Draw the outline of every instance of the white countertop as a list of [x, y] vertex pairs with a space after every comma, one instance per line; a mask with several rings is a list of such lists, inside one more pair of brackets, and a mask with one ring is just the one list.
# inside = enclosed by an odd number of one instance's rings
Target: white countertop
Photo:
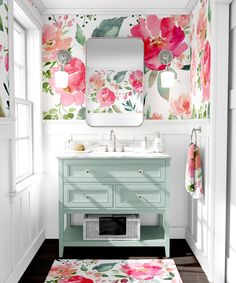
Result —
[[135, 158], [148, 158], [152, 159], [154, 158], [163, 159], [167, 159], [171, 158], [171, 156], [165, 153], [144, 152], [97, 152], [93, 151], [91, 152], [64, 152], [58, 155], [57, 158], [60, 159], [72, 159], [76, 158], [81, 159], [95, 159], [93, 158], [100, 159], [115, 159], [113, 158], [123, 159], [128, 158], [126, 159]]

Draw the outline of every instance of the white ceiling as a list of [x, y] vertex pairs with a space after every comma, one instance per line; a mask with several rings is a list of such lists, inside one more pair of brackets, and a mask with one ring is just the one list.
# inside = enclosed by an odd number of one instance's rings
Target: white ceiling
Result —
[[161, 12], [166, 11], [174, 11], [178, 12], [185, 11], [190, 11], [193, 7], [197, 0], [59, 0], [61, 1], [55, 0], [40, 0], [44, 6], [46, 10], [68, 10], [75, 9], [76, 11], [83, 10], [99, 10], [103, 11], [110, 10], [145, 10], [149, 11], [154, 10], [160, 10]]

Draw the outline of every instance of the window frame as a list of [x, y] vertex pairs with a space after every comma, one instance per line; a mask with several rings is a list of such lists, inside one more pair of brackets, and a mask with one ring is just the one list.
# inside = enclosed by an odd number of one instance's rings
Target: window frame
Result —
[[[27, 30], [19, 21], [14, 18], [13, 25], [13, 31], [15, 31], [23, 34], [22, 54], [24, 54], [19, 58], [22, 58], [22, 65], [14, 60], [14, 71], [16, 65], [24, 69], [23, 74], [23, 82], [24, 80], [23, 90], [24, 94], [23, 97], [19, 97], [15, 96], [16, 92], [14, 91], [14, 105], [17, 112], [15, 116], [16, 118], [15, 144], [16, 158], [15, 163], [16, 161], [15, 174], [16, 174], [17, 170], [20, 166], [20, 162], [17, 158], [17, 142], [21, 140], [29, 140], [29, 152], [28, 150], [29, 158], [29, 170], [24, 174], [18, 176], [16, 175], [16, 184], [17, 184], [32, 176], [34, 173], [34, 158], [33, 154], [34, 148], [33, 125], [33, 115], [34, 117], [33, 108], [33, 102], [29, 100], [28, 93], [28, 82], [29, 76], [27, 67], [28, 63], [27, 36]], [[29, 132], [27, 136], [22, 137], [18, 137], [17, 128], [18, 124], [17, 120], [18, 114], [18, 105], [27, 105], [29, 110], [28, 116], [29, 118]], [[15, 45], [13, 45], [13, 51], [15, 54]], [[15, 80], [14, 83], [15, 86]]]

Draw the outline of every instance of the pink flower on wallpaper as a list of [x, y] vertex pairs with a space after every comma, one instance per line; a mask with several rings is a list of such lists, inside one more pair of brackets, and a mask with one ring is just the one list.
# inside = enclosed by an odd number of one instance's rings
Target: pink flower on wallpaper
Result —
[[5, 58], [5, 69], [7, 73], [9, 70], [9, 53], [6, 53]]
[[42, 41], [44, 54], [43, 59], [43, 61], [49, 61], [56, 60], [57, 58], [57, 52], [60, 50], [67, 50], [70, 46], [73, 38], [69, 37], [65, 38], [63, 34], [63, 32], [61, 26], [57, 26], [56, 24], [52, 24], [50, 25], [44, 25], [42, 33]]
[[83, 62], [79, 59], [74, 57], [73, 56], [69, 63], [65, 66], [64, 70], [69, 74], [68, 84], [68, 88], [57, 88], [55, 85], [55, 77], [54, 75], [56, 71], [60, 70], [60, 67], [52, 68], [51, 71], [52, 77], [49, 82], [51, 86], [61, 97], [60, 101], [63, 106], [67, 106], [72, 104], [75, 103], [76, 105], [80, 105], [84, 104], [85, 100], [85, 66]]
[[199, 13], [197, 25], [197, 48], [199, 52], [204, 48], [205, 38], [206, 40], [207, 26], [207, 18], [205, 14], [205, 10], [202, 8], [201, 8]]
[[162, 114], [160, 114], [156, 112], [155, 111], [149, 119], [152, 120], [163, 120], [164, 119]]
[[109, 107], [113, 105], [116, 99], [116, 97], [114, 93], [115, 92], [113, 92], [108, 88], [104, 88], [100, 90], [97, 94], [97, 101], [100, 103], [101, 107]]
[[58, 283], [71, 283], [69, 282], [78, 283], [94, 283], [94, 281], [85, 277], [79, 275], [75, 275], [68, 278], [64, 279], [59, 279]]
[[190, 15], [176, 15], [178, 16], [173, 16], [174, 21], [177, 22], [178, 26], [182, 28], [183, 29], [184, 29], [190, 26]]
[[148, 15], [145, 22], [145, 20], [141, 18], [139, 19], [140, 23], [131, 28], [131, 33], [133, 37], [138, 37], [142, 39], [144, 43], [144, 58], [145, 64], [149, 69], [154, 70], [161, 70], [166, 67], [159, 62], [158, 56], [161, 50], [166, 49], [172, 51], [174, 57], [179, 57], [189, 46], [184, 42], [185, 38], [184, 32], [180, 26], [176, 26], [173, 18], [164, 18], [160, 19], [155, 15]]
[[121, 266], [121, 270], [129, 276], [134, 279], [139, 280], [150, 280], [159, 274], [158, 273], [163, 269], [156, 264], [157, 263], [154, 264], [153, 265], [151, 261], [146, 263], [138, 262], [133, 262], [125, 264]]
[[203, 101], [209, 101], [210, 95], [210, 80], [211, 62], [211, 49], [209, 41], [206, 41], [205, 46], [203, 53], [203, 55], [201, 61], [201, 79], [203, 94]]
[[133, 88], [136, 92], [141, 93], [143, 92], [143, 72], [139, 70], [136, 70], [131, 73], [129, 77], [129, 81]]
[[177, 98], [179, 99], [174, 100], [172, 99], [170, 104], [171, 108], [171, 113], [174, 115], [178, 116], [180, 115], [184, 117], [189, 117], [191, 114], [191, 107], [192, 105], [190, 96], [182, 95]]
[[91, 75], [89, 79], [89, 82], [91, 86], [95, 89], [99, 89], [103, 87], [105, 84], [105, 80], [102, 75], [103, 74], [97, 73], [95, 73]]

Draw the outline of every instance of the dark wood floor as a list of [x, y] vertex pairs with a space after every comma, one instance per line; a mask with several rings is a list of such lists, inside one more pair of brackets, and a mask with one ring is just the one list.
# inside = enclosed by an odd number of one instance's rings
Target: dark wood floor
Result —
[[[142, 247], [136, 248], [132, 247], [119, 248], [121, 247], [97, 248], [92, 247], [86, 248], [84, 247], [80, 248], [65, 248], [64, 253], [64, 258], [69, 259], [117, 259], [140, 258], [161, 258], [165, 256], [164, 248]], [[171, 240], [170, 249], [170, 256], [174, 259], [182, 279], [184, 283], [207, 283], [208, 281], [204, 273], [185, 240]], [[42, 283], [44, 282], [52, 264], [55, 259], [58, 259], [58, 240], [50, 239], [46, 239], [36, 255], [23, 275], [19, 283]]]

